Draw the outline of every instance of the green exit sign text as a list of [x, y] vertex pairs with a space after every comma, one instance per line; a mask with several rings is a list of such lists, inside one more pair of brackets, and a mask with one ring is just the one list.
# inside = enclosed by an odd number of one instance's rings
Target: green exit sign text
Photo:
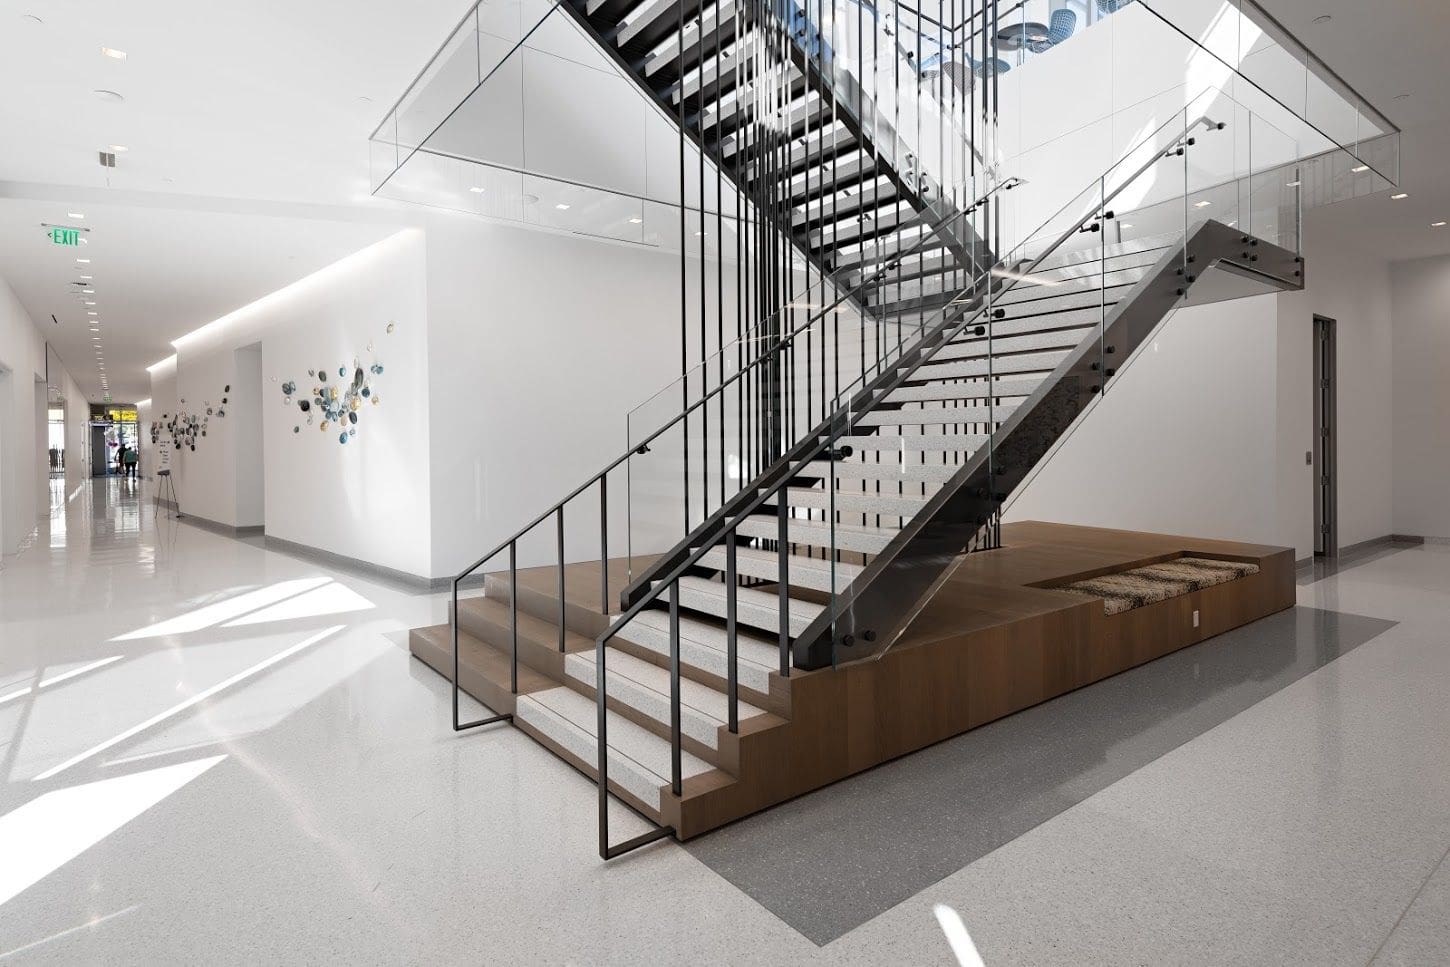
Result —
[[58, 227], [49, 228], [48, 236], [55, 245], [78, 246], [80, 235], [79, 229]]

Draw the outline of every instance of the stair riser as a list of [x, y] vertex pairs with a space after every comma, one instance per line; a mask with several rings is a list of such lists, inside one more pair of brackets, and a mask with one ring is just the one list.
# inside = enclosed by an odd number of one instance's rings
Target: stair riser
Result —
[[[609, 625], [611, 619], [597, 606], [585, 607], [571, 601], [565, 605], [565, 622], [568, 630], [588, 638], [597, 638]], [[520, 590], [518, 601], [519, 610], [547, 622], [557, 623], [559, 612], [557, 593], [538, 591], [523, 585]], [[485, 587], [487, 595], [507, 604], [510, 586], [509, 577], [505, 574], [491, 574], [487, 577]], [[609, 604], [611, 609], [618, 608], [617, 595], [612, 593]], [[597, 595], [599, 589], [591, 587], [590, 592]]]
[[[779, 611], [747, 602], [737, 600], [737, 624], [760, 631], [779, 634]], [[682, 587], [680, 597], [681, 606], [701, 614], [709, 615], [723, 622], [725, 618], [725, 601], [723, 597], [717, 598], [713, 595], [696, 592]], [[792, 615], [789, 620], [788, 634], [793, 636], [802, 632], [811, 623], [806, 618]]]
[[[507, 656], [512, 647], [512, 637], [510, 625], [461, 605], [459, 630], [493, 646]], [[544, 642], [520, 632], [518, 640], [519, 662], [556, 679], [564, 675], [564, 655], [559, 651], [556, 639]]]
[[[514, 714], [517, 697], [506, 687], [501, 687], [464, 663], [460, 663], [459, 688], [473, 697], [497, 714]], [[431, 642], [414, 632], [409, 633], [410, 650], [414, 655], [449, 681], [452, 681], [452, 652], [438, 649]]]

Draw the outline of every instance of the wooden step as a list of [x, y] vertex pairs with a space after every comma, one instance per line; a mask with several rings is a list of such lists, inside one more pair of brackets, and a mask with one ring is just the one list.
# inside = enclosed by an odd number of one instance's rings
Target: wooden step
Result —
[[[510, 690], [511, 667], [510, 655], [467, 633], [459, 632], [459, 687], [498, 715], [515, 713], [515, 696]], [[446, 624], [410, 630], [409, 647], [413, 655], [423, 661], [448, 680], [452, 682], [452, 628]], [[555, 680], [520, 661], [518, 668], [519, 695], [556, 687]]]

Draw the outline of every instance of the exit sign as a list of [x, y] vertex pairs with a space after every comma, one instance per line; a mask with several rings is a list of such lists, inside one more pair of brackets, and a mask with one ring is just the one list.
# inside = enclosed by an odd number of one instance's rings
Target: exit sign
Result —
[[54, 244], [68, 246], [78, 246], [80, 235], [79, 229], [59, 227], [51, 227], [47, 234]]
[[103, 401], [107, 403], [113, 402], [111, 394], [108, 392], [103, 395]]

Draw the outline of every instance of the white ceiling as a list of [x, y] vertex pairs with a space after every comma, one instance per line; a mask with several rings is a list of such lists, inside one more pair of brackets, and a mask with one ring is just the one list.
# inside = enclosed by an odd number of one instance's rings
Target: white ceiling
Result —
[[[467, 8], [467, 0], [305, 0], [247, 0], [243, 4], [156, 0], [141, 5], [101, 0], [0, 0], [0, 206], [0, 269], [88, 395], [98, 400], [102, 389], [84, 309], [70, 292], [79, 275], [74, 257], [89, 257], [112, 396], [126, 401], [150, 394], [145, 366], [171, 353], [170, 340], [427, 215], [370, 197], [367, 136]], [[1450, 97], [1450, 61], [1442, 48], [1450, 33], [1450, 4], [1442, 0], [1260, 0], [1285, 26], [1405, 130], [1402, 184], [1412, 197], [1397, 203], [1379, 195], [1339, 204], [1317, 214], [1314, 223], [1356, 232], [1365, 249], [1395, 259], [1450, 253], [1450, 229], [1430, 229], [1429, 222], [1450, 218]], [[39, 223], [69, 221], [67, 212], [84, 213], [90, 241], [81, 252], [51, 245]], [[127, 145], [114, 170], [99, 167], [96, 152], [110, 144]], [[115, 104], [93, 95], [99, 89], [118, 91], [126, 100]], [[101, 56], [102, 45], [128, 52], [123, 62]]]
[[[466, 0], [411, 0], [407, 3], [258, 0], [234, 3], [157, 0], [142, 4], [97, 0], [0, 0], [0, 185], [0, 269], [88, 396], [99, 399], [101, 385], [83, 309], [69, 292], [79, 275], [74, 257], [89, 257], [112, 396], [126, 401], [150, 394], [145, 366], [170, 353], [169, 341], [390, 233], [413, 214], [370, 197], [367, 136], [469, 5]], [[52, 245], [39, 226], [42, 222], [81, 224], [92, 229], [81, 252]], [[96, 153], [114, 143], [128, 146], [114, 170], [100, 167]], [[95, 89], [118, 91], [126, 99], [118, 104], [93, 95]], [[127, 52], [124, 62], [102, 56], [102, 45]]]
[[[1450, 254], [1450, 227], [1430, 228], [1431, 221], [1450, 221], [1450, 127], [1450, 61], [1445, 47], [1450, 38], [1450, 3], [1445, 0], [1382, 0], [1373, 4], [1357, 0], [1257, 0], [1268, 11], [1367, 100], [1403, 129], [1400, 187], [1410, 197], [1397, 201], [1389, 200], [1390, 191], [1333, 205], [1315, 213], [1311, 227], [1334, 233], [1335, 238], [1351, 239], [1360, 250], [1391, 261]], [[1322, 24], [1313, 21], [1326, 14], [1332, 19]]]

